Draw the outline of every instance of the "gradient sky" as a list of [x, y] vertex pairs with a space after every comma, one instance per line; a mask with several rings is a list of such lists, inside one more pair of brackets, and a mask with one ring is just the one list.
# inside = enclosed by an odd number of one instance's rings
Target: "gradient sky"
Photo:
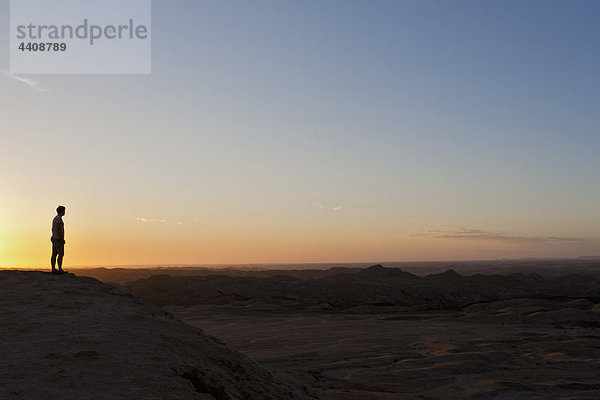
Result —
[[[242, 1], [154, 0], [153, 5], [153, 73], [149, 76], [14, 76], [0, 71], [0, 266], [48, 266], [50, 226], [57, 204], [66, 205], [66, 265], [85, 265], [322, 262], [487, 259], [507, 257], [574, 257], [600, 254], [600, 156], [600, 1], [406, 1], [362, 0]], [[0, 69], [9, 70], [8, 34], [0, 35]], [[0, 31], [9, 32], [9, 0], [0, 0]]]

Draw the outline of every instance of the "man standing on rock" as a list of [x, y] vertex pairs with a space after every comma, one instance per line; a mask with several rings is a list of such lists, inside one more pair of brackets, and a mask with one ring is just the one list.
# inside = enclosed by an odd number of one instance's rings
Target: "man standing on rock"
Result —
[[[62, 218], [65, 215], [66, 209], [64, 206], [60, 206], [56, 209], [57, 213], [52, 222], [52, 235], [51, 239], [52, 245], [52, 255], [51, 259], [52, 273], [57, 274], [55, 273], [61, 274], [65, 273], [62, 268], [62, 263], [64, 255], [64, 247], [65, 243], [64, 236], [64, 224]], [[55, 267], [57, 259], [58, 257], [58, 271]]]

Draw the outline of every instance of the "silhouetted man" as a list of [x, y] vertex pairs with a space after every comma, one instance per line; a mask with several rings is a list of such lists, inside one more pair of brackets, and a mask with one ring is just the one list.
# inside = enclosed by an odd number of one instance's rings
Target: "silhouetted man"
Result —
[[[52, 258], [51, 256], [52, 273], [55, 274], [56, 273], [61, 274], [65, 273], [62, 268], [62, 263], [64, 255], [64, 247], [65, 243], [64, 236], [64, 224], [62, 218], [65, 214], [66, 210], [64, 206], [60, 206], [56, 209], [57, 213], [57, 216], [55, 216], [52, 222], [52, 235], [51, 239], [52, 245]], [[55, 267], [57, 259], [58, 257], [58, 271]]]

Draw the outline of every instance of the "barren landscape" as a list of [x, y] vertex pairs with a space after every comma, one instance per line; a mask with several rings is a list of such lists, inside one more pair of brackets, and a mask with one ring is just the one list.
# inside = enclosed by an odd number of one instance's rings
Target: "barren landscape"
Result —
[[35, 272], [15, 271], [0, 271], [0, 315], [2, 315], [0, 353], [0, 398], [36, 400], [61, 399], [69, 400], [98, 399], [167, 399], [230, 400], [261, 399], [282, 400], [287, 399], [308, 400], [318, 398], [310, 388], [282, 374], [264, 368], [196, 328], [180, 322], [158, 308], [122, 291], [91, 278]]
[[133, 271], [99, 270], [91, 273], [110, 277], [124, 288], [163, 307], [178, 318], [217, 337], [230, 347], [268, 367], [287, 372], [320, 391], [322, 398], [345, 400], [374, 399], [594, 399], [600, 398], [600, 341], [598, 335], [600, 324], [600, 283], [597, 279], [599, 262], [591, 260], [494, 262], [451, 266], [465, 275], [450, 270], [439, 272], [449, 265], [430, 264], [426, 270], [436, 272], [419, 276], [400, 269], [376, 265], [368, 267], [291, 270], [287, 269], [267, 270], [230, 269], [221, 271], [161, 270], [153, 277], [149, 270], [137, 272], [151, 277], [135, 281]]
[[583, 301], [566, 304], [541, 301], [516, 300], [469, 307], [459, 312], [430, 312], [394, 314], [290, 314], [245, 313], [239, 310], [225, 310], [221, 307], [203, 307], [169, 308], [173, 313], [183, 320], [221, 338], [227, 345], [262, 363], [294, 374], [305, 382], [321, 389], [325, 398], [336, 399], [525, 399], [533, 398], [576, 399], [596, 399], [600, 397], [599, 365], [600, 343], [596, 328], [579, 326], [597, 323], [600, 310]]
[[600, 286], [596, 261], [570, 261], [568, 267], [548, 264], [541, 269], [537, 260], [521, 267], [524, 272], [458, 274], [455, 270], [419, 275], [381, 265], [296, 270], [290, 269], [161, 269], [127, 270], [113, 269], [79, 270], [77, 274], [95, 275], [113, 283], [106, 284], [87, 277], [20, 271], [0, 272], [2, 327], [2, 398], [45, 399], [53, 398], [76, 399], [140, 398], [173, 399], [330, 399], [334, 400], [393, 399], [600, 399], [600, 337]]

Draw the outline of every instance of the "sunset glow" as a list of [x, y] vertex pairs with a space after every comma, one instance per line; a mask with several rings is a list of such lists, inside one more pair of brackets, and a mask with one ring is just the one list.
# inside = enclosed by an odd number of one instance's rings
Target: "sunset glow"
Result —
[[[8, 39], [0, 36], [0, 167], [0, 267], [48, 267], [50, 252], [50, 225], [57, 205], [66, 205], [67, 266], [191, 264], [342, 262], [487, 259], [533, 257], [572, 257], [600, 255], [600, 189], [598, 185], [600, 132], [600, 59], [598, 21], [600, 2], [554, 2], [538, 9], [529, 2], [459, 2], [379, 1], [377, 7], [364, 7], [365, 2], [154, 2], [152, 76], [13, 76], [8, 71]], [[8, 1], [0, 1], [0, 29], [8, 30]]]

